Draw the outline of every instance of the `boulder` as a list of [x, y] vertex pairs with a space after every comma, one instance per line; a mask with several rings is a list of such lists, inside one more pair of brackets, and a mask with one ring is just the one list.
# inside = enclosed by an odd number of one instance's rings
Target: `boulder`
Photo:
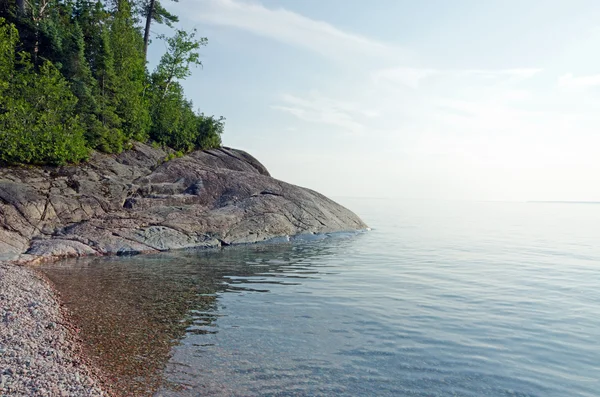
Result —
[[266, 241], [279, 237], [288, 237], [365, 229], [366, 225], [353, 213], [319, 193], [274, 179], [260, 162], [244, 151], [228, 148], [199, 151], [168, 161], [166, 151], [137, 143], [132, 149], [117, 155], [95, 153], [88, 163], [76, 166], [52, 167], [0, 167], [0, 261], [46, 260], [72, 256], [117, 254], [124, 255], [188, 248], [201, 248]]

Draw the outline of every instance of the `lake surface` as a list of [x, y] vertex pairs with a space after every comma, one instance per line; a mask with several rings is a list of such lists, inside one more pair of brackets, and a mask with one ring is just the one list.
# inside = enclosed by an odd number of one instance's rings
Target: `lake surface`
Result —
[[70, 260], [42, 268], [57, 286], [80, 328], [88, 350], [126, 391], [169, 396], [600, 396], [600, 205], [454, 202], [340, 199], [342, 203], [356, 212], [373, 228], [371, 232], [331, 237], [317, 241], [231, 248], [215, 251], [188, 252], [123, 258], [99, 258]]

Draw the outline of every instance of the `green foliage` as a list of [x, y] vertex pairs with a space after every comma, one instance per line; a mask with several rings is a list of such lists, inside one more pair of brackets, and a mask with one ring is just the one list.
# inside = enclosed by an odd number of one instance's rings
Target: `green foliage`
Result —
[[195, 146], [199, 148], [208, 149], [218, 148], [222, 145], [221, 136], [224, 130], [225, 117], [214, 118], [216, 116], [205, 116], [201, 114], [198, 122]]
[[[116, 112], [117, 106], [116, 88], [117, 80], [114, 64], [114, 57], [111, 45], [110, 34], [107, 24], [109, 15], [102, 7], [100, 2], [95, 3], [84, 0], [79, 0], [75, 9], [75, 18], [77, 25], [81, 27], [81, 35], [77, 35], [86, 45], [78, 45], [79, 52], [83, 48], [83, 59], [79, 55], [79, 65], [89, 62], [87, 66], [93, 79], [88, 85], [91, 95], [86, 102], [88, 103], [86, 119], [86, 138], [91, 147], [109, 153], [120, 153], [128, 139], [121, 128], [123, 122]], [[82, 97], [78, 96], [81, 102]]]
[[115, 94], [116, 112], [122, 121], [123, 131], [127, 138], [143, 141], [147, 139], [151, 121], [150, 116], [148, 99], [144, 95], [147, 85], [147, 78], [144, 58], [142, 49], [143, 43], [139, 31], [133, 26], [130, 5], [127, 0], [118, 0], [118, 9], [114, 16], [111, 28], [111, 39], [114, 63], [114, 71], [119, 77], [115, 83]]
[[195, 40], [195, 32], [189, 33], [178, 30], [174, 36], [166, 39], [168, 47], [152, 77], [152, 126], [150, 135], [152, 139], [177, 150], [187, 152], [196, 148], [211, 148], [220, 146], [224, 120], [205, 117], [194, 112], [192, 103], [185, 99], [179, 80], [186, 78], [191, 74], [190, 68], [194, 65], [201, 65], [198, 49], [207, 43], [206, 38]]
[[[165, 24], [170, 27], [173, 27], [173, 24], [179, 21], [178, 17], [165, 9], [159, 1], [156, 1], [154, 5], [154, 9], [152, 13], [152, 20], [157, 23], [161, 24]], [[147, 14], [147, 6], [146, 8], [146, 16]], [[172, 0], [176, 2], [178, 0]]]
[[190, 33], [181, 30], [177, 30], [175, 36], [167, 38], [163, 35], [159, 36], [167, 42], [167, 51], [162, 57], [158, 66], [154, 74], [154, 80], [161, 88], [163, 98], [167, 95], [172, 84], [178, 80], [184, 79], [191, 74], [190, 66], [194, 66], [203, 65], [199, 59], [199, 54], [198, 49], [208, 43], [206, 38], [195, 39], [195, 30]]
[[174, 159], [183, 157], [185, 152], [179, 151], [176, 152], [172, 152], [167, 155], [163, 160], [163, 162], [166, 162]]
[[155, 145], [174, 148], [176, 158], [192, 150], [220, 146], [224, 123], [224, 118], [207, 117], [194, 111], [191, 101], [186, 99], [180, 82], [191, 74], [191, 67], [201, 65], [199, 49], [207, 43], [206, 38], [195, 39], [196, 32], [177, 30], [172, 37], [159, 36], [167, 45], [167, 50], [153, 74], [149, 74], [146, 68], [144, 38], [139, 26], [139, 16], [171, 26], [179, 19], [164, 8], [158, 0], [6, 0], [0, 2], [0, 163], [61, 164], [86, 160], [92, 148], [114, 154], [131, 147], [131, 140], [146, 142], [150, 138]]
[[174, 91], [161, 100], [154, 103], [152, 116], [153, 120], [151, 137], [154, 141], [179, 151], [188, 152], [197, 148], [206, 149], [221, 147], [221, 136], [223, 132], [225, 119], [194, 113], [192, 104]]
[[28, 56], [23, 55], [19, 63], [21, 70], [12, 75], [9, 92], [0, 99], [0, 162], [7, 163], [53, 164], [58, 165], [85, 160], [89, 154], [84, 135], [84, 129], [75, 111], [77, 100], [70, 90], [67, 82], [57, 69], [47, 60], [36, 73]]
[[15, 47], [18, 41], [18, 30], [12, 25], [7, 24], [3, 18], [0, 18], [0, 98], [4, 92], [9, 86], [8, 82], [14, 69], [15, 55]]
[[150, 132], [150, 137], [161, 144], [179, 150], [187, 152], [195, 148], [195, 144], [194, 136], [196, 128], [197, 117], [193, 111], [190, 102], [186, 101], [182, 94], [181, 86], [176, 83], [169, 94], [163, 97], [160, 91], [153, 94], [154, 99], [152, 109], [152, 128]]

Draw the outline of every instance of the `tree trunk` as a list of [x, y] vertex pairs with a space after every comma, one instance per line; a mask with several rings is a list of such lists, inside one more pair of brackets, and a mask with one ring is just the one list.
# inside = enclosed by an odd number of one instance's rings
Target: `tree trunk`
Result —
[[146, 18], [146, 22], [144, 36], [144, 54], [145, 60], [147, 57], [147, 53], [149, 42], [150, 33], [150, 29], [154, 11], [155, 5], [156, 0], [150, 0], [149, 2], [147, 15]]
[[38, 15], [33, 18], [35, 25], [35, 42], [33, 52], [33, 59], [34, 65], [38, 65], [38, 58], [40, 42], [40, 26], [41, 22], [45, 17], [45, 12], [50, 3], [50, 0], [41, 0], [39, 10]]
[[25, 14], [25, 0], [17, 0], [16, 3], [17, 3], [18, 13], [19, 16], [24, 16]]

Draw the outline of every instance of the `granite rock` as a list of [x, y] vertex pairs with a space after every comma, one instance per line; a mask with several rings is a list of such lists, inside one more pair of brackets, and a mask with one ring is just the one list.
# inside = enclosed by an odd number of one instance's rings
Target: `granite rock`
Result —
[[281, 237], [365, 229], [366, 225], [355, 214], [319, 193], [274, 179], [260, 162], [246, 152], [229, 148], [200, 151], [168, 161], [166, 151], [137, 143], [132, 149], [117, 155], [95, 153], [89, 162], [80, 166], [51, 167], [0, 167], [0, 261], [28, 262], [73, 256], [117, 254], [122, 255], [187, 248], [195, 248], [259, 242]]

